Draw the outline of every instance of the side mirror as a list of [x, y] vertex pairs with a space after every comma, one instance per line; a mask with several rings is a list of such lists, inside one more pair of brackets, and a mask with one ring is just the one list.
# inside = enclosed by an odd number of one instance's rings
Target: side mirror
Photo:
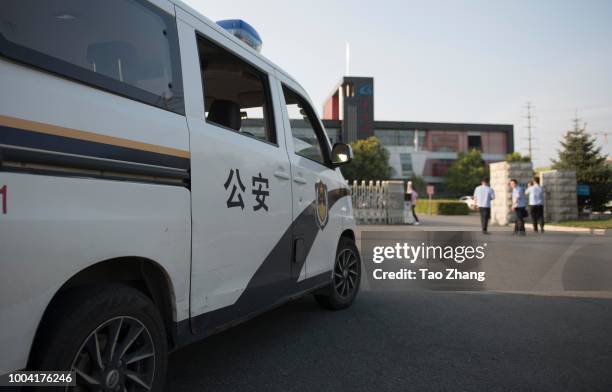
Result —
[[344, 165], [350, 162], [353, 158], [353, 153], [352, 148], [350, 145], [342, 143], [335, 143], [332, 149], [332, 166], [336, 167]]

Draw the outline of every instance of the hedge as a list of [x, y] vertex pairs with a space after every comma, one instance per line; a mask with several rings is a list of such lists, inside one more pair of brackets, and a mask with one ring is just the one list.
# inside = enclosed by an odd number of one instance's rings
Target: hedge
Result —
[[[436, 199], [431, 200], [431, 215], [468, 215], [470, 211], [466, 203], [460, 201], [454, 200]], [[429, 199], [421, 199], [417, 201], [416, 212], [422, 214], [430, 214]]]

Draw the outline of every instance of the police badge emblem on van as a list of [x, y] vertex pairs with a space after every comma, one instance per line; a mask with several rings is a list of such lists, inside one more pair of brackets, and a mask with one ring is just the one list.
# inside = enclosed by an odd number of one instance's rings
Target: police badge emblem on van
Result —
[[315, 183], [316, 200], [317, 202], [316, 215], [317, 223], [321, 229], [324, 229], [328, 221], [328, 198], [327, 187], [325, 183], [320, 180]]

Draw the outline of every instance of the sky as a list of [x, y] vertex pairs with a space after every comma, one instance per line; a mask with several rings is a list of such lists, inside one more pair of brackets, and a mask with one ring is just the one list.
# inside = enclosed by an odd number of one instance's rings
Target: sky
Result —
[[514, 124], [515, 150], [527, 153], [526, 102], [533, 104], [534, 166], [547, 166], [556, 155], [562, 135], [571, 127], [576, 114], [592, 133], [609, 133], [607, 144], [604, 135], [597, 135], [597, 141], [604, 154], [611, 155], [612, 148], [612, 0], [569, 1], [561, 0], [445, 0], [420, 1], [404, 0], [353, 1], [331, 0], [291, 1], [269, 0], [256, 2], [244, 0], [217, 1], [203, 0], [183, 0], [211, 20], [244, 19], [258, 31], [263, 41], [262, 54], [293, 76], [306, 89], [320, 114], [323, 102], [346, 72], [345, 47], [350, 44], [350, 76], [374, 76], [375, 120], [489, 123]]

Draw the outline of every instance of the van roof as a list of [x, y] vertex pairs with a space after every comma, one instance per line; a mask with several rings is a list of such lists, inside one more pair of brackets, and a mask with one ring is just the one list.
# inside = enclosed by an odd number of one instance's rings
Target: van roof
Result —
[[232, 34], [231, 34], [221, 27], [216, 23], [203, 15], [199, 12], [181, 0], [168, 0], [171, 2], [175, 4], [175, 5], [207, 25], [239, 44], [248, 49], [252, 54], [256, 56], [278, 72], [282, 74], [300, 87], [302, 86], [290, 75], [274, 63], [264, 56], [252, 48], [245, 44]]

